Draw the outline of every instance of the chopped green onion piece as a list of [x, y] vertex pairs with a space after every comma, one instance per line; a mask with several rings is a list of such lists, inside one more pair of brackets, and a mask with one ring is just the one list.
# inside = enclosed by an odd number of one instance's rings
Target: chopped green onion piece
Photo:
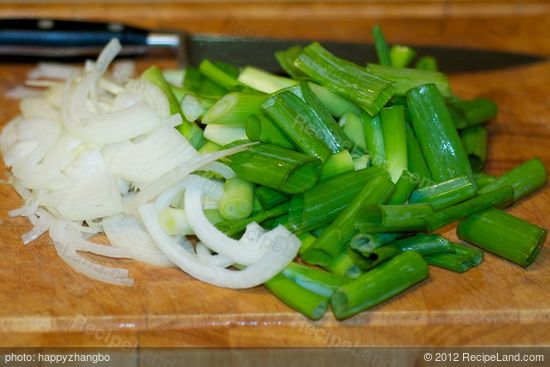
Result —
[[205, 215], [211, 224], [216, 225], [224, 220], [219, 213], [218, 209], [205, 209], [204, 212]]
[[181, 109], [187, 120], [194, 122], [202, 117], [214, 103], [214, 100], [205, 97], [201, 97], [190, 93], [186, 93], [182, 98], [180, 104]]
[[350, 112], [345, 114], [340, 118], [339, 123], [343, 131], [349, 139], [353, 144], [353, 148], [359, 148], [362, 152], [366, 152], [367, 148], [365, 138], [364, 123], [361, 118], [357, 115]]
[[246, 133], [249, 139], [253, 141], [259, 141], [265, 143], [277, 145], [289, 149], [293, 149], [294, 147], [284, 134], [268, 117], [262, 113], [257, 115], [253, 115], [248, 118], [246, 122]]
[[395, 257], [374, 269], [364, 274], [357, 279], [343, 285], [335, 291], [331, 299], [331, 304], [336, 318], [340, 320], [347, 318], [372, 307], [402, 292], [413, 285], [428, 277], [428, 267], [422, 256], [414, 252], [405, 252]]
[[292, 79], [279, 76], [251, 66], [247, 66], [242, 71], [238, 78], [239, 82], [249, 87], [262, 92], [270, 94], [297, 84], [299, 83]]
[[438, 65], [437, 61], [434, 57], [430, 56], [424, 56], [420, 58], [419, 59], [415, 64], [415, 68], [419, 70], [436, 71], [438, 70]]
[[413, 59], [414, 59], [416, 55], [416, 51], [410, 47], [402, 45], [394, 45], [389, 50], [390, 54], [391, 64], [392, 66], [400, 68], [404, 68], [408, 66]]
[[188, 222], [185, 213], [183, 209], [167, 207], [160, 213], [159, 220], [160, 224], [165, 232], [170, 235], [176, 235], [180, 236], [185, 235], [190, 235], [194, 233]]
[[398, 232], [421, 231], [426, 230], [426, 223], [425, 218], [434, 213], [432, 208], [429, 204], [421, 203], [423, 204], [399, 205], [365, 205], [359, 210], [355, 218], [355, 223], [356, 227], [360, 232], [367, 233], [383, 233]]
[[271, 188], [263, 186], [258, 186], [255, 190], [255, 195], [259, 201], [263, 209], [269, 209], [283, 203], [288, 201], [291, 197], [289, 195]]
[[415, 251], [424, 256], [439, 253], [455, 253], [454, 249], [449, 241], [445, 238], [436, 234], [427, 234], [419, 233], [414, 236], [409, 237], [396, 241], [391, 245], [397, 246], [401, 252], [410, 251]]
[[240, 82], [234, 77], [227, 73], [218, 66], [206, 59], [204, 59], [199, 65], [199, 71], [206, 77], [221, 86], [227, 90], [240, 90], [244, 89], [245, 85]]
[[327, 297], [321, 296], [310, 291], [302, 287], [280, 273], [264, 284], [267, 288], [287, 305], [313, 320], [320, 319], [326, 312], [328, 308], [328, 302]]
[[479, 212], [494, 207], [503, 208], [513, 203], [514, 195], [514, 191], [511, 186], [506, 186], [472, 198], [450, 207], [445, 208], [430, 215], [425, 218], [429, 230], [433, 231], [453, 222], [462, 219]]
[[470, 266], [473, 267], [477, 266], [483, 261], [484, 255], [483, 251], [477, 248], [472, 247], [459, 244], [455, 243], [451, 243], [451, 246], [456, 254], [466, 257], [470, 260]]
[[[355, 171], [342, 174], [318, 183], [314, 187], [300, 195], [294, 196], [291, 200], [289, 215], [289, 230], [300, 233], [321, 227], [330, 223], [338, 216], [359, 193], [365, 185], [365, 183], [374, 177], [379, 176], [389, 177], [387, 171], [380, 167], [372, 167], [361, 170]], [[335, 193], [328, 196], [327, 193]]]
[[309, 85], [313, 92], [314, 92], [321, 102], [334, 117], [340, 118], [345, 114], [350, 112], [360, 116], [361, 110], [357, 105], [345, 98], [339, 95], [320, 85], [313, 83], [309, 83]]
[[487, 155], [487, 139], [488, 141], [487, 130], [482, 126], [479, 125], [466, 128], [460, 131], [460, 136], [464, 147], [468, 155], [471, 167], [473, 172], [481, 172], [483, 169]]
[[474, 174], [474, 178], [477, 186], [479, 190], [480, 189], [495, 181], [497, 177], [481, 172], [480, 173], [476, 173]]
[[200, 92], [202, 85], [205, 79], [204, 77], [196, 67], [188, 66], [185, 71], [183, 82], [183, 89], [196, 93]]
[[331, 155], [327, 160], [323, 166], [320, 177], [320, 182], [327, 179], [344, 173], [349, 172], [354, 170], [354, 163], [351, 154], [346, 150], [341, 151], [341, 152]]
[[301, 79], [307, 77], [307, 76], [294, 66], [294, 61], [300, 53], [302, 49], [302, 47], [298, 45], [288, 48], [287, 50], [275, 52], [275, 57], [283, 70], [290, 76], [294, 79]]
[[411, 194], [417, 186], [418, 182], [415, 176], [408, 171], [404, 169], [401, 175], [395, 185], [395, 190], [390, 198], [387, 203], [389, 205], [394, 205], [405, 204], [408, 200]]
[[322, 161], [326, 160], [331, 152], [329, 148], [322, 139], [325, 135], [326, 131], [319, 131], [315, 130], [323, 123], [319, 121], [314, 111], [301, 99], [290, 91], [286, 90], [275, 95], [270, 96], [264, 103], [263, 108], [268, 115], [286, 135], [293, 143], [297, 147], [303, 152], [318, 158]]
[[493, 181], [477, 191], [481, 194], [486, 193], [505, 186], [511, 186], [514, 191], [514, 202], [526, 196], [532, 192], [545, 185], [547, 178], [547, 173], [543, 163], [540, 159], [535, 158], [521, 164], [500, 176]]
[[254, 215], [260, 212], [264, 209], [261, 204], [260, 202], [254, 194], [253, 199], [253, 204], [252, 211], [251, 215]]
[[368, 64], [367, 69], [368, 72], [380, 78], [394, 82], [395, 91], [396, 95], [403, 96], [412, 88], [427, 84], [434, 84], [439, 90], [443, 96], [450, 97], [452, 94], [448, 80], [445, 74], [435, 71], [420, 70], [416, 69], [387, 66], [376, 64]]
[[476, 193], [474, 186], [466, 176], [462, 176], [440, 183], [434, 185], [421, 188], [413, 192], [410, 199], [410, 203], [427, 203], [431, 205], [435, 211], [437, 211], [474, 197]]
[[253, 207], [254, 189], [254, 185], [249, 182], [236, 177], [227, 179], [224, 184], [224, 193], [219, 202], [219, 212], [222, 217], [227, 220], [240, 220], [248, 217], [251, 215]]
[[210, 141], [206, 141], [204, 145], [200, 148], [198, 152], [201, 154], [205, 154], [210, 153], [217, 151], [221, 149], [221, 146]]
[[364, 112], [360, 115], [364, 123], [365, 138], [366, 142], [367, 150], [371, 158], [371, 166], [377, 166], [384, 165], [386, 160], [384, 140], [382, 126], [380, 119], [378, 115], [373, 117], [370, 116]]
[[423, 187], [432, 183], [432, 177], [425, 160], [422, 151], [414, 133], [412, 129], [408, 123], [406, 127], [407, 139], [407, 147], [408, 165], [408, 169], [416, 176], [419, 186]]
[[486, 98], [478, 98], [468, 101], [463, 100], [457, 97], [453, 97], [448, 100], [448, 107], [455, 125], [459, 129], [463, 129], [469, 126], [481, 124], [495, 117], [498, 111], [497, 105], [493, 101]]
[[290, 203], [286, 202], [275, 207], [268, 209], [262, 211], [250, 217], [240, 220], [232, 221], [226, 220], [220, 221], [216, 223], [216, 227], [227, 235], [230, 236], [234, 236], [241, 233], [245, 230], [247, 225], [253, 222], [261, 223], [270, 219], [282, 216], [288, 213], [289, 204]]
[[462, 273], [468, 270], [472, 267], [469, 259], [465, 256], [459, 254], [447, 253], [441, 253], [425, 256], [425, 260], [426, 260], [428, 264], [432, 265], [452, 271]]
[[244, 127], [248, 118], [252, 115], [261, 113], [262, 105], [266, 99], [266, 95], [259, 93], [253, 93], [231, 92], [221, 98], [207, 111], [202, 120], [202, 123], [207, 124], [228, 125]]
[[352, 158], [353, 162], [354, 170], [361, 170], [366, 168], [369, 167], [370, 161], [370, 156], [367, 154], [365, 154], [360, 156]]
[[307, 262], [318, 265], [326, 266], [330, 263], [330, 259], [337, 256], [343, 252], [350, 239], [357, 233], [353, 220], [358, 210], [366, 204], [375, 204], [384, 203], [390, 196], [394, 189], [394, 185], [387, 177], [381, 176], [377, 176], [366, 182], [362, 190], [328, 227], [311, 247], [302, 255], [302, 259]]
[[385, 245], [393, 242], [403, 236], [403, 233], [382, 233], [372, 234], [362, 233], [358, 233], [351, 239], [350, 244], [350, 248], [360, 253], [370, 253], [374, 251], [374, 249], [381, 247]]
[[406, 142], [407, 144], [406, 131], [405, 112], [403, 106], [384, 107], [380, 112], [380, 116], [382, 128], [387, 169], [390, 173], [393, 182], [397, 182], [403, 171], [407, 169], [407, 155]]
[[385, 40], [383, 33], [381, 29], [377, 24], [372, 29], [372, 36], [374, 40], [375, 49], [379, 60], [380, 64], [390, 66], [392, 65], [391, 57], [388, 45]]
[[226, 157], [222, 161], [230, 166], [235, 172], [237, 176], [250, 182], [269, 187], [287, 193], [294, 194], [303, 192], [311, 187], [317, 182], [321, 169], [321, 161], [311, 156], [277, 146], [260, 143], [249, 148], [248, 150]]
[[171, 114], [179, 114], [182, 118], [182, 123], [177, 128], [180, 133], [186, 138], [193, 147], [197, 149], [201, 147], [204, 142], [203, 133], [201, 129], [195, 124], [187, 120], [181, 109], [180, 105], [173, 92], [169, 83], [164, 78], [161, 70], [155, 66], [151, 66], [142, 74], [142, 78], [154, 84], [164, 93], [168, 100]]
[[238, 78], [240, 71], [238, 66], [229, 63], [225, 63], [220, 61], [214, 61], [213, 63], [217, 68], [233, 78]]
[[314, 235], [308, 232], [305, 232], [298, 235], [298, 236], [302, 243], [299, 252], [300, 257], [303, 252], [304, 252], [315, 242], [316, 238]]
[[314, 293], [324, 297], [330, 297], [335, 290], [348, 281], [345, 277], [330, 273], [292, 262], [283, 270], [282, 274], [304, 288]]
[[457, 228], [458, 237], [463, 240], [469, 242], [486, 250], [513, 262], [523, 267], [528, 267], [536, 258], [546, 238], [547, 232], [545, 229], [497, 209], [490, 209], [474, 215], [460, 222]]
[[376, 115], [392, 96], [395, 90], [391, 82], [377, 77], [369, 73], [363, 68], [348, 61], [336, 57], [322, 47], [319, 43], [315, 42], [304, 48], [295, 61], [295, 66], [309, 76], [315, 81], [331, 90], [348, 98], [364, 109], [372, 116]]
[[318, 137], [327, 145], [332, 153], [337, 153], [343, 150], [352, 148], [353, 144], [352, 142], [335, 120], [330, 113], [310, 87], [308, 82], [302, 81], [299, 86], [301, 97], [307, 105], [309, 105], [316, 118], [311, 118], [313, 128]]
[[206, 126], [204, 132], [204, 136], [207, 140], [216, 144], [222, 146], [238, 141], [247, 140], [245, 128], [237, 126], [225, 125], [210, 124]]
[[391, 244], [378, 248], [377, 248], [371, 253], [366, 256], [364, 256], [355, 250], [349, 249], [347, 253], [348, 253], [354, 264], [357, 267], [362, 271], [368, 271], [393, 258], [401, 253], [399, 247]]
[[473, 182], [473, 174], [465, 150], [445, 104], [443, 97], [435, 85], [429, 84], [411, 89], [407, 94], [407, 105], [416, 137], [418, 141], [433, 179], [437, 182], [442, 182], [465, 175]]
[[357, 264], [355, 259], [354, 254], [349, 251], [344, 251], [339, 255], [331, 259], [329, 263], [326, 267], [329, 271], [335, 274], [345, 277], [353, 279], [357, 278], [363, 273]]

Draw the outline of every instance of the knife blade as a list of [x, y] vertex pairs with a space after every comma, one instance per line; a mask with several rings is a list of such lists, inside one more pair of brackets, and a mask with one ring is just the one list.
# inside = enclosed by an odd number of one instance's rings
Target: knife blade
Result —
[[[114, 23], [44, 19], [12, 19], [0, 19], [0, 54], [2, 60], [24, 59], [31, 58], [61, 60], [96, 56], [110, 39], [118, 38], [123, 47], [121, 56], [142, 56], [150, 54], [170, 54], [178, 58], [181, 65], [197, 65], [205, 58], [232, 63], [239, 66], [252, 65], [277, 73], [282, 71], [274, 57], [274, 52], [286, 49], [294, 45], [306, 45], [312, 41], [240, 37], [204, 34], [192, 34], [176, 31], [152, 31], [119, 23]], [[440, 69], [445, 72], [463, 72], [487, 70], [518, 66], [548, 60], [547, 56], [481, 49], [439, 46], [413, 46], [419, 57], [429, 55], [436, 58]], [[320, 41], [324, 46], [336, 55], [361, 65], [378, 60], [373, 44], [327, 41]]]

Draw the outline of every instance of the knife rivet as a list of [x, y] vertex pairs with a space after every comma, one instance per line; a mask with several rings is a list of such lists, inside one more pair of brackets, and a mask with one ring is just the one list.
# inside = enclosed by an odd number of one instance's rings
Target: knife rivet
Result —
[[109, 23], [107, 26], [108, 30], [112, 32], [119, 32], [123, 30], [124, 26], [120, 23]]
[[41, 19], [43, 20], [39, 20], [37, 23], [38, 28], [45, 30], [53, 28], [55, 24], [53, 20], [47, 19]]

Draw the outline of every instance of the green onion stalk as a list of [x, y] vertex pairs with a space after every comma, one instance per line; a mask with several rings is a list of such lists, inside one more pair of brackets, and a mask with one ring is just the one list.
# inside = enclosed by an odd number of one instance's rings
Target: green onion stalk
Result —
[[384, 107], [380, 112], [380, 118], [381, 120], [387, 169], [390, 173], [393, 182], [396, 182], [401, 176], [403, 171], [407, 169], [407, 141], [406, 132], [405, 111], [403, 106]]
[[313, 245], [302, 256], [303, 260], [312, 264], [324, 266], [328, 266], [332, 258], [336, 257], [342, 253], [352, 237], [357, 233], [353, 220], [358, 210], [365, 204], [373, 204], [386, 202], [394, 190], [394, 186], [387, 176], [377, 176], [366, 183], [361, 191], [343, 211], [338, 216], [321, 235]]
[[291, 194], [295, 194], [303, 192], [314, 186], [318, 179], [321, 171], [322, 162], [314, 157], [274, 145], [260, 143], [251, 147], [247, 150], [224, 158], [222, 161], [232, 168], [236, 175], [240, 178], [256, 184], [266, 186], [285, 193]]
[[459, 238], [524, 267], [531, 265], [536, 258], [547, 235], [547, 230], [500, 210], [494, 209], [490, 209], [471, 216], [460, 222], [457, 228], [457, 233]]
[[334, 292], [331, 299], [332, 308], [337, 319], [342, 320], [368, 309], [402, 292], [408, 288], [424, 279], [428, 277], [428, 268], [426, 263], [422, 256], [415, 252], [405, 252], [384, 263], [354, 280], [343, 285]]
[[486, 128], [480, 125], [476, 125], [464, 129], [460, 131], [460, 136], [464, 147], [468, 156], [470, 163], [473, 172], [481, 172], [484, 167], [487, 155], [487, 149], [488, 137]]
[[466, 176], [462, 176], [437, 184], [421, 188], [413, 192], [411, 196], [410, 203], [429, 203], [435, 211], [437, 211], [456, 204], [476, 196], [476, 191], [471, 181]]
[[244, 127], [248, 118], [252, 115], [256, 115], [261, 113], [263, 104], [267, 97], [265, 94], [257, 93], [232, 92], [225, 95], [216, 102], [205, 114], [202, 120], [202, 123], [207, 124], [230, 125], [235, 126]]
[[261, 113], [260, 114], [250, 115], [246, 121], [246, 136], [252, 141], [258, 141], [269, 144], [277, 145], [289, 149], [294, 149], [293, 145], [287, 138], [283, 132], [265, 114]]
[[416, 137], [418, 141], [433, 179], [437, 182], [443, 182], [461, 176], [466, 176], [473, 182], [473, 175], [467, 155], [441, 94], [434, 84], [429, 84], [411, 89], [407, 94], [407, 105]]
[[396, 95], [403, 96], [412, 88], [427, 84], [434, 84], [439, 90], [444, 97], [449, 97], [453, 95], [446, 75], [440, 72], [414, 69], [410, 68], [403, 68], [387, 66], [375, 64], [368, 64], [367, 71], [383, 79], [393, 81], [396, 89]]
[[377, 77], [369, 73], [363, 68], [348, 61], [336, 57], [322, 47], [319, 43], [315, 42], [304, 48], [295, 61], [294, 65], [316, 82], [326, 87], [333, 92], [340, 94], [354, 102], [364, 109], [372, 116], [376, 115], [379, 111], [389, 100], [395, 92], [392, 82]]
[[[332, 222], [349, 204], [360, 192], [368, 181], [377, 176], [388, 176], [387, 171], [381, 167], [371, 167], [362, 170], [354, 171], [342, 174], [320, 182], [312, 188], [300, 195], [296, 195], [291, 199], [289, 213], [289, 229], [296, 233], [301, 233], [325, 226]], [[327, 193], [335, 193], [328, 196]]]

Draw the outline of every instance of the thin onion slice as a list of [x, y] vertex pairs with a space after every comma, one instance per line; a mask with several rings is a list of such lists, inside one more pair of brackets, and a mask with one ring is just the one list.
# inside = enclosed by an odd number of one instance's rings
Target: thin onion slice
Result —
[[162, 253], [138, 220], [132, 216], [117, 215], [119, 216], [107, 218], [103, 223], [103, 227], [106, 235], [112, 246], [130, 250], [133, 259], [146, 263], [159, 266], [173, 266], [174, 264]]
[[223, 287], [239, 289], [252, 287], [262, 284], [283, 270], [296, 255], [300, 245], [300, 241], [284, 227], [280, 226], [262, 235], [258, 245], [267, 249], [262, 257], [255, 263], [243, 270], [234, 271], [215, 266], [209, 265], [199, 260], [197, 256], [189, 253], [184, 250], [169, 236], [162, 229], [159, 222], [159, 213], [153, 204], [146, 204], [139, 207], [139, 211], [143, 222], [148, 231], [163, 253], [185, 272], [197, 279], [207, 283]]
[[68, 226], [64, 221], [58, 220], [51, 225], [50, 232], [50, 236], [54, 242], [55, 248], [58, 255], [75, 270], [88, 276], [95, 279], [118, 285], [132, 285], [134, 280], [128, 277], [128, 271], [125, 269], [107, 267], [87, 259], [77, 253], [72, 243], [67, 230]]
[[177, 130], [170, 126], [164, 126], [145, 136], [134, 142], [130, 141], [121, 142], [105, 146], [102, 152], [109, 168], [114, 175], [125, 180], [139, 182], [156, 180], [163, 175], [194, 157], [195, 151], [189, 143]]
[[190, 226], [197, 237], [208, 247], [212, 250], [230, 259], [234, 262], [239, 264], [248, 265], [255, 263], [261, 258], [266, 250], [266, 248], [262, 248], [256, 243], [249, 241], [238, 241], [229, 237], [215, 227], [206, 217], [203, 210], [202, 201], [202, 190], [194, 187], [189, 187], [185, 192], [185, 201], [184, 208]]

